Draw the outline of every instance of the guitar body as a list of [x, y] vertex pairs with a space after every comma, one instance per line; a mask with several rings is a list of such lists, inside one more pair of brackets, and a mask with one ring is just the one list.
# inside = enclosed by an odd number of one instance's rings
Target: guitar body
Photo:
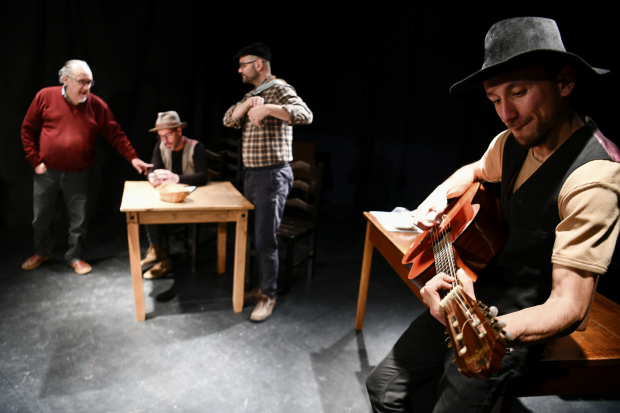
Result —
[[[501, 220], [498, 200], [478, 183], [474, 183], [462, 196], [449, 204], [444, 214], [441, 224], [419, 236], [403, 259], [403, 264], [412, 263], [409, 278], [420, 288], [437, 273], [437, 269], [456, 278], [456, 270], [461, 267], [469, 277], [476, 281], [476, 273], [485, 267], [498, 250], [502, 247], [507, 237], [507, 232]], [[488, 379], [500, 369], [506, 345], [500, 334], [505, 323], [495, 319], [496, 309], [491, 310], [480, 302], [476, 302], [465, 293], [457, 279], [450, 290], [441, 290], [444, 319], [459, 371], [468, 377]]]
[[[503, 245], [507, 237], [507, 231], [501, 219], [498, 199], [492, 194], [485, 190], [481, 183], [474, 183], [461, 197], [452, 201], [444, 213], [445, 217], [439, 229], [452, 227], [451, 236], [457, 263], [475, 282], [477, 278], [476, 273], [483, 269]], [[418, 288], [422, 288], [436, 273], [434, 262], [433, 245], [432, 238], [429, 231], [425, 231], [416, 240], [403, 259], [403, 264], [412, 263], [409, 277]]]

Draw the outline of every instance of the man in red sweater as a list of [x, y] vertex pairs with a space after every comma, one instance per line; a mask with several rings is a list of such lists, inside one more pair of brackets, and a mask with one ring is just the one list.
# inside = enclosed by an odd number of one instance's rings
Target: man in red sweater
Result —
[[95, 164], [95, 143], [97, 135], [101, 133], [110, 145], [114, 146], [120, 154], [128, 160], [139, 173], [145, 173], [151, 165], [139, 159], [136, 152], [103, 100], [89, 91], [94, 84], [91, 70], [85, 61], [69, 60], [59, 72], [60, 86], [44, 88], [37, 93], [23, 121], [21, 137], [27, 159], [34, 168], [34, 222], [35, 254], [24, 262], [22, 268], [26, 270], [34, 269], [53, 256], [54, 239], [51, 228], [58, 196], [62, 193], [69, 219], [69, 248], [64, 257], [77, 274], [87, 274], [93, 269], [81, 259], [83, 244], [87, 229], [88, 170]]

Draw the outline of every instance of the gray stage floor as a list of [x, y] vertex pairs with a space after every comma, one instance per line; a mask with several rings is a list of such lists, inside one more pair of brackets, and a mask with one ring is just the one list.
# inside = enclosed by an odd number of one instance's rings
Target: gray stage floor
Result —
[[[296, 269], [291, 293], [280, 297], [272, 318], [259, 325], [248, 320], [252, 308], [248, 306], [239, 315], [232, 312], [232, 231], [229, 240], [227, 274], [215, 274], [216, 248], [209, 231], [203, 230], [196, 275], [189, 270], [189, 256], [182, 253], [180, 244], [173, 244], [174, 275], [144, 283], [148, 321], [139, 323], [135, 319], [124, 218], [121, 214], [93, 219], [85, 259], [93, 265], [93, 273], [79, 277], [63, 262], [64, 236], [58, 237], [57, 257], [36, 270], [24, 271], [19, 266], [32, 252], [32, 230], [27, 226], [0, 229], [3, 249], [0, 264], [0, 412], [298, 412], [370, 412], [364, 380], [415, 316], [424, 309], [382, 258], [375, 253], [364, 330], [357, 334], [354, 328], [365, 224], [360, 214], [340, 205], [327, 204], [324, 208], [315, 278], [306, 279], [306, 266]], [[512, 412], [620, 412], [620, 398], [608, 395], [604, 397], [563, 399], [555, 397], [518, 399]], [[142, 233], [142, 251], [148, 245]], [[60, 223], [57, 230], [67, 232]]]

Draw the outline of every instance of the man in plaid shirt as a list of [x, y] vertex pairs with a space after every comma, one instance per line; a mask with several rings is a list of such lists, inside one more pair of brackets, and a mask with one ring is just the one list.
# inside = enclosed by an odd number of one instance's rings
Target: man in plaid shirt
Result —
[[250, 319], [257, 322], [267, 319], [271, 314], [275, 305], [279, 262], [278, 257], [278, 244], [276, 236], [282, 217], [286, 200], [293, 181], [293, 173], [288, 163], [292, 160], [292, 126], [298, 124], [310, 124], [314, 116], [305, 103], [297, 95], [294, 88], [271, 74], [271, 52], [263, 43], [255, 43], [244, 48], [234, 56], [234, 60], [239, 62], [239, 70], [243, 83], [251, 84], [255, 87], [239, 102], [228, 109], [223, 120], [225, 126], [243, 130], [242, 141], [243, 162], [246, 168], [244, 182], [244, 196], [254, 204], [254, 242], [258, 257], [260, 287], [246, 294], [245, 299], [257, 299], [257, 304], [252, 313]]

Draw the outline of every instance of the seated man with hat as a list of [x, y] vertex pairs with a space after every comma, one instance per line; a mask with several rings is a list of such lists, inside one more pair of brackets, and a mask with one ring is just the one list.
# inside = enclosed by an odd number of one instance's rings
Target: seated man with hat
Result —
[[[200, 142], [183, 136], [182, 129], [187, 126], [187, 122], [181, 122], [176, 111], [159, 112], [155, 127], [149, 132], [156, 132], [160, 141], [155, 147], [152, 158], [153, 167], [149, 169], [148, 180], [155, 187], [165, 183], [179, 183], [194, 186], [204, 186], [210, 181], [207, 166], [206, 147]], [[150, 245], [145, 257], [141, 262], [142, 266], [153, 263], [157, 263], [142, 276], [147, 279], [160, 278], [172, 270], [172, 264], [168, 252], [163, 246], [162, 233], [165, 225], [146, 225], [147, 232]]]
[[475, 285], [461, 268], [455, 273], [467, 294], [499, 309], [499, 318], [506, 325], [501, 333], [508, 342], [499, 371], [488, 379], [468, 378], [458, 370], [452, 349], [447, 348], [441, 295], [452, 286], [456, 279], [440, 272], [426, 283], [420, 292], [429, 309], [417, 317], [367, 379], [369, 396], [375, 412], [404, 412], [414, 410], [411, 394], [435, 377], [440, 377], [434, 412], [488, 412], [511, 380], [522, 377], [530, 361], [540, 357], [546, 340], [571, 333], [586, 317], [595, 289], [597, 277], [605, 273], [611, 261], [619, 231], [620, 153], [617, 146], [605, 138], [592, 119], [575, 112], [571, 100], [575, 88], [608, 72], [591, 66], [578, 56], [565, 51], [556, 22], [547, 18], [524, 17], [499, 21], [487, 32], [483, 68], [452, 87], [449, 92], [458, 100], [470, 106], [491, 102], [507, 130], [497, 135], [479, 161], [461, 168], [436, 189], [418, 208], [414, 223], [424, 229], [433, 228], [442, 216], [449, 198], [459, 197], [474, 182], [501, 182], [501, 217], [508, 230], [508, 237], [493, 266], [488, 267]]

